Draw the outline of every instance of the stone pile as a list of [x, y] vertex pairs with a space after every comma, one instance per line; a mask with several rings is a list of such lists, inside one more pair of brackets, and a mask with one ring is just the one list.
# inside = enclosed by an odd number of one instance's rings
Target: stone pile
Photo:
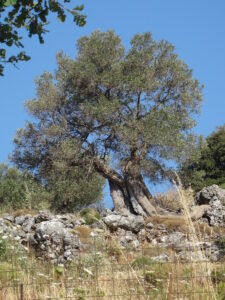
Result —
[[[79, 218], [74, 214], [70, 214], [54, 215], [48, 211], [43, 211], [33, 216], [28, 214], [15, 217], [13, 215], [5, 214], [0, 219], [0, 233], [1, 237], [13, 239], [25, 247], [32, 247], [35, 251], [37, 257], [41, 257], [54, 263], [64, 263], [68, 261], [75, 260], [79, 252], [86, 249], [90, 246], [78, 234], [79, 228], [86, 229], [89, 233], [90, 238], [97, 236], [101, 239], [110, 238], [114, 236], [118, 243], [118, 246], [122, 249], [129, 248], [136, 249], [141, 248], [143, 244], [147, 242], [150, 247], [154, 247], [162, 250], [160, 256], [153, 256], [152, 259], [156, 261], [165, 261], [169, 259], [169, 253], [168, 249], [173, 249], [182, 260], [193, 258], [194, 253], [200, 249], [204, 250], [208, 258], [213, 261], [218, 261], [225, 258], [225, 237], [217, 236], [209, 236], [205, 231], [202, 241], [192, 239], [177, 226], [177, 228], [172, 228], [165, 224], [158, 222], [144, 220], [143, 216], [138, 216], [130, 214], [119, 214], [106, 209], [102, 215], [102, 219], [91, 225], [85, 224], [85, 219]], [[214, 185], [203, 189], [195, 198], [196, 205], [208, 205], [207, 211], [199, 221], [215, 228], [221, 228], [225, 227], [225, 191]]]
[[79, 238], [72, 230], [81, 222], [76, 221], [74, 215], [52, 215], [49, 211], [44, 211], [34, 216], [28, 214], [23, 216], [14, 217], [11, 215], [4, 215], [0, 220], [0, 232], [2, 236], [11, 238], [27, 247], [32, 247], [35, 251], [36, 255], [51, 261], [53, 263], [63, 263], [76, 257], [78, 251], [84, 247]]

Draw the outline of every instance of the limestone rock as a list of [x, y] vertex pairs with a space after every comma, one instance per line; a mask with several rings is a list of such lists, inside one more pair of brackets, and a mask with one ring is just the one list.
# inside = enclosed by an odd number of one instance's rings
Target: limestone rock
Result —
[[200, 220], [200, 222], [205, 221], [207, 218], [209, 225], [214, 226], [221, 227], [225, 227], [225, 190], [216, 185], [211, 186], [203, 188], [196, 196], [195, 199], [196, 204], [199, 205], [200, 208], [207, 204], [208, 206], [203, 216]]
[[221, 188], [217, 185], [213, 185], [204, 188], [196, 195], [195, 199], [195, 203], [198, 205], [209, 204], [212, 199], [216, 197], [217, 199], [221, 201], [222, 205], [225, 205], [225, 190]]
[[164, 246], [169, 247], [167, 246], [171, 246], [175, 247], [175, 246], [180, 244], [181, 242], [185, 240], [185, 235], [181, 232], [175, 232], [173, 233], [161, 236], [159, 240], [159, 242], [163, 244]]
[[34, 227], [35, 221], [34, 217], [27, 217], [23, 223], [22, 226], [23, 231], [25, 232], [29, 232], [31, 229], [33, 225]]
[[123, 249], [128, 247], [137, 248], [139, 247], [139, 242], [136, 237], [133, 233], [128, 231], [125, 235], [121, 236], [121, 238], [119, 240], [119, 244], [121, 247]]
[[146, 225], [146, 228], [149, 229], [153, 229], [154, 227], [154, 225], [150, 222], [149, 221]]
[[9, 214], [3, 214], [3, 219], [4, 219], [12, 223], [14, 223], [15, 219], [14, 216], [13, 216]]
[[15, 223], [18, 225], [22, 225], [26, 218], [25, 216], [19, 216], [15, 218]]
[[215, 226], [220, 227], [218, 226], [225, 227], [225, 206], [222, 205], [221, 201], [214, 196], [212, 200], [210, 200], [209, 205], [210, 203], [210, 208], [208, 209], [206, 213], [206, 217], [207, 217], [211, 226]]
[[142, 216], [138, 216], [130, 214], [126, 215], [122, 215], [114, 213], [112, 213], [103, 218], [103, 220], [108, 227], [113, 230], [117, 230], [119, 228], [123, 228], [123, 229], [131, 231], [137, 233], [144, 227], [144, 219]]

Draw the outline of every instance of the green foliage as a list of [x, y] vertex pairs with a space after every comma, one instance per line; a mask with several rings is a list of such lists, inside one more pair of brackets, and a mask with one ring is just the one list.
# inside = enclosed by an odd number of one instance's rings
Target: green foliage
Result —
[[65, 275], [64, 274], [64, 268], [59, 266], [57, 266], [55, 270], [58, 275], [59, 276]]
[[150, 257], [146, 256], [140, 256], [142, 257], [137, 257], [132, 263], [132, 267], [135, 268], [143, 268], [145, 266], [150, 266], [154, 264], [154, 260], [153, 262]]
[[198, 155], [194, 157], [190, 157], [183, 165], [180, 172], [183, 184], [186, 186], [191, 185], [196, 192], [200, 190], [204, 187], [209, 185], [216, 184], [225, 189], [225, 125], [219, 128], [209, 136], [206, 139], [205, 143], [200, 145], [198, 148]]
[[[51, 207], [52, 210], [63, 212], [70, 212], [79, 210], [91, 204], [102, 201], [102, 190], [104, 183], [104, 179], [96, 173], [90, 172], [87, 169], [79, 167], [72, 168], [68, 168], [65, 166], [61, 166], [58, 168], [53, 166], [51, 170], [47, 175], [46, 178], [48, 181], [47, 186], [48, 190], [52, 192]], [[87, 215], [87, 220], [90, 220], [94, 218], [92, 214]]]
[[76, 296], [78, 300], [86, 300], [85, 294], [86, 296], [86, 290], [82, 288], [74, 288], [73, 291], [74, 295]]
[[221, 237], [217, 242], [218, 245], [220, 249], [224, 250], [225, 252], [225, 237]]
[[72, 15], [76, 25], [80, 26], [84, 26], [86, 22], [86, 16], [81, 13], [85, 7], [82, 5], [74, 7], [75, 8], [66, 7], [65, 4], [70, 2], [70, 0], [56, 1], [52, 0], [44, 1], [35, 1], [31, 0], [27, 1], [17, 0], [0, 0], [0, 44], [4, 44], [4, 48], [0, 48], [0, 76], [3, 75], [4, 64], [9, 63], [13, 63], [14, 65], [20, 61], [26, 61], [31, 58], [23, 50], [19, 54], [7, 56], [8, 47], [15, 46], [19, 48], [23, 48], [22, 38], [20, 34], [23, 29], [27, 30], [29, 37], [37, 35], [40, 43], [44, 43], [43, 35], [47, 32], [46, 28], [49, 23], [49, 14], [56, 14], [59, 21], [64, 22], [66, 19], [66, 14], [68, 13]]
[[46, 208], [51, 197], [50, 193], [46, 191], [44, 187], [29, 173], [23, 173], [19, 172], [17, 168], [10, 168], [4, 164], [0, 164], [0, 207], [2, 210], [19, 209], [25, 208], [34, 209]]
[[216, 288], [218, 299], [225, 300], [225, 268], [220, 268], [222, 269], [213, 270], [211, 276], [213, 284], [217, 287]]
[[37, 98], [26, 102], [27, 109], [35, 121], [27, 124], [26, 128], [19, 130], [15, 138], [15, 148], [13, 160], [19, 168], [33, 170], [42, 178], [48, 181], [48, 175], [55, 166], [61, 165], [63, 169], [73, 173], [72, 168], [84, 169], [84, 173], [89, 172], [94, 174], [98, 173], [108, 179], [137, 177], [141, 182], [143, 175], [153, 181], [161, 180], [170, 174], [167, 165], [168, 160], [180, 161], [190, 149], [195, 139], [190, 130], [195, 124], [194, 117], [199, 111], [202, 98], [201, 87], [198, 81], [192, 77], [192, 72], [184, 62], [178, 58], [173, 46], [165, 41], [154, 41], [150, 33], [136, 34], [131, 41], [131, 48], [126, 52], [119, 38], [113, 31], [102, 32], [97, 31], [88, 36], [78, 39], [78, 55], [74, 61], [61, 53], [57, 56], [58, 68], [55, 74], [44, 73], [36, 82], [37, 88]]
[[[54, 210], [62, 212], [71, 212], [85, 207], [94, 202], [101, 200], [101, 193], [104, 180], [99, 176], [94, 176], [93, 174], [89, 174], [85, 177], [84, 171], [75, 169], [66, 173], [60, 173], [57, 168], [58, 173], [51, 171], [49, 174], [49, 181], [43, 185], [29, 173], [25, 172], [21, 172], [15, 168], [10, 168], [6, 165], [2, 164], [0, 167], [0, 207], [2, 211], [14, 209], [21, 209], [25, 208], [37, 210], [40, 209], [52, 208]], [[90, 212], [87, 216], [87, 219], [90, 223], [97, 219], [97, 211], [95, 215]]]

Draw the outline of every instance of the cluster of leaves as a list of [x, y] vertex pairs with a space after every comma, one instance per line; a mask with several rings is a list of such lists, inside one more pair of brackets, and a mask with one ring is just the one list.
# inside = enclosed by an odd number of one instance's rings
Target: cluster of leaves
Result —
[[57, 1], [55, 0], [40, 0], [36, 1], [30, 0], [26, 1], [22, 0], [0, 0], [0, 42], [4, 47], [0, 47], [0, 76], [3, 75], [4, 63], [11, 63], [15, 64], [20, 61], [26, 61], [30, 59], [24, 50], [15, 55], [7, 56], [7, 48], [13, 46], [20, 48], [23, 48], [22, 38], [21, 33], [23, 28], [28, 32], [29, 36], [37, 35], [41, 44], [45, 42], [43, 36], [47, 31], [46, 26], [49, 24], [49, 14], [52, 13], [57, 15], [58, 19], [63, 23], [66, 19], [66, 14], [68, 13], [73, 15], [74, 21], [78, 26], [84, 26], [86, 22], [86, 16], [81, 13], [84, 8], [83, 4], [72, 9], [64, 5], [70, 2], [70, 0]]
[[225, 125], [220, 127], [203, 141], [199, 143], [197, 151], [197, 155], [190, 158], [184, 163], [181, 169], [180, 173], [183, 183], [185, 187], [190, 186], [197, 192], [203, 188], [203, 187], [215, 184], [225, 188]]
[[14, 209], [28, 208], [33, 210], [52, 207], [54, 210], [68, 212], [85, 207], [102, 199], [101, 194], [103, 182], [102, 178], [93, 175], [86, 177], [83, 176], [82, 170], [73, 170], [73, 172], [67, 172], [67, 174], [55, 173], [51, 172], [51, 180], [49, 176], [49, 182], [44, 184], [39, 181], [31, 175], [31, 173], [18, 171], [16, 168], [10, 168], [3, 163], [0, 167], [0, 206], [2, 211]]

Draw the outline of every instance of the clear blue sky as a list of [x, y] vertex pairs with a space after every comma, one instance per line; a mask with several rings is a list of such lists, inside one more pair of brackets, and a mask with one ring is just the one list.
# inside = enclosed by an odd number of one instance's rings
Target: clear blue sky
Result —
[[19, 65], [19, 70], [9, 65], [5, 71], [5, 77], [0, 78], [1, 103], [0, 116], [0, 137], [1, 141], [0, 154], [0, 162], [7, 162], [8, 156], [13, 148], [12, 139], [17, 129], [24, 126], [25, 122], [28, 117], [23, 107], [24, 100], [35, 97], [34, 78], [39, 75], [45, 70], [53, 71], [56, 66], [56, 52], [62, 50], [73, 58], [76, 54], [75, 42], [80, 36], [87, 35], [97, 29], [104, 31], [108, 29], [114, 29], [122, 38], [124, 43], [128, 48], [130, 38], [136, 33], [151, 31], [155, 39], [166, 39], [175, 45], [177, 53], [193, 70], [196, 78], [205, 85], [204, 92], [204, 101], [201, 114], [195, 131], [206, 136], [219, 126], [225, 124], [225, 96], [224, 92], [225, 84], [225, 0], [219, 0], [104, 0], [71, 0], [75, 6], [83, 3], [88, 17], [86, 26], [82, 28], [75, 27], [70, 18], [64, 25], [53, 19], [49, 28], [50, 32], [45, 36], [45, 45], [39, 45], [37, 39], [25, 38], [25, 49], [32, 57], [31, 61]]

